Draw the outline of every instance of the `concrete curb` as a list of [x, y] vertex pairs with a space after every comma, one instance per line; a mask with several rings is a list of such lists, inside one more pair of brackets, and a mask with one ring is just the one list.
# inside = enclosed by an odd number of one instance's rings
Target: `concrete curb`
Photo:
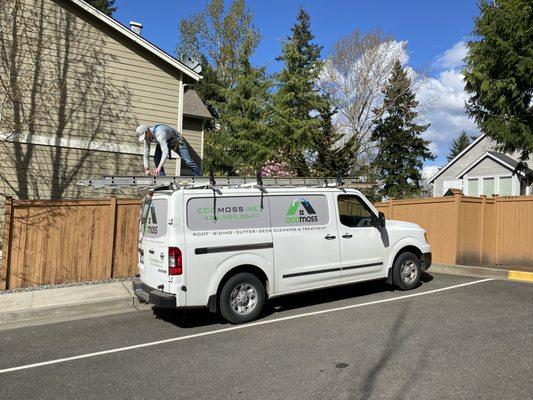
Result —
[[31, 325], [36, 325], [103, 315], [134, 311], [144, 308], [135, 302], [130, 282], [114, 282], [92, 285], [87, 285], [10, 293], [0, 295], [0, 330]]
[[433, 272], [446, 274], [479, 277], [486, 277], [525, 282], [533, 282], [533, 272], [529, 272], [503, 269], [498, 269], [481, 267], [457, 265], [432, 264], [428, 271], [429, 273]]
[[104, 312], [109, 312], [126, 309], [133, 310], [134, 304], [133, 298], [117, 298], [98, 301], [89, 301], [56, 306], [20, 310], [16, 311], [0, 313], [0, 325], [29, 322], [33, 322], [37, 323], [58, 318], [70, 317], [74, 317], [82, 315], [96, 314], [100, 314]]

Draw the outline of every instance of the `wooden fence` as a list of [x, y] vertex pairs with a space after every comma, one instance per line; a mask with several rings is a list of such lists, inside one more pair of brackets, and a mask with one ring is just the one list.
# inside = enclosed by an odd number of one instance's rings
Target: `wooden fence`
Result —
[[[0, 290], [38, 285], [131, 276], [136, 273], [137, 261], [138, 220], [140, 199], [119, 199], [112, 197], [105, 200], [27, 201], [7, 199], [5, 208], [3, 256], [0, 271]], [[472, 265], [533, 267], [533, 195], [510, 198], [481, 198], [457, 195], [450, 197], [394, 201], [376, 204], [377, 208], [385, 213], [387, 218], [415, 222], [426, 230], [435, 263]]]
[[457, 193], [455, 196], [412, 200], [393, 200], [376, 204], [377, 208], [385, 213], [387, 218], [417, 223], [426, 230], [428, 241], [432, 247], [434, 263], [487, 266], [494, 267], [520, 267], [533, 268], [533, 196], [505, 197], [468, 197]]
[[140, 199], [119, 199], [112, 197], [104, 200], [36, 201], [6, 200], [2, 265], [0, 269], [0, 290], [47, 284], [52, 284], [131, 276], [136, 273], [138, 253], [137, 249], [138, 231], [137, 219], [139, 214]]

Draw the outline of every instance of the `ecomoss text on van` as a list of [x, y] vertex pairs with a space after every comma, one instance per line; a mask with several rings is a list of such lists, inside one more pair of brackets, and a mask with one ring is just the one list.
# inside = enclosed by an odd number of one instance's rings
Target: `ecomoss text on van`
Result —
[[359, 191], [352, 189], [303, 187], [262, 189], [248, 188], [163, 190], [153, 192], [143, 200], [139, 237], [139, 274], [133, 280], [135, 294], [142, 301], [164, 308], [208, 307], [212, 312], [219, 312], [230, 323], [242, 323], [256, 319], [269, 298], [322, 288], [363, 281], [386, 278], [389, 283], [402, 290], [412, 289], [419, 285], [422, 272], [431, 266], [430, 245], [426, 242], [424, 230], [416, 224], [385, 219]]

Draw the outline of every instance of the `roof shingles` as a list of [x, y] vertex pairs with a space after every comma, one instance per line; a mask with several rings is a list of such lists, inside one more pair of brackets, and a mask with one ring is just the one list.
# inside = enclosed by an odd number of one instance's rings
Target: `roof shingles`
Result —
[[203, 119], [211, 119], [213, 118], [211, 114], [194, 89], [188, 88], [184, 93], [183, 115], [191, 116]]

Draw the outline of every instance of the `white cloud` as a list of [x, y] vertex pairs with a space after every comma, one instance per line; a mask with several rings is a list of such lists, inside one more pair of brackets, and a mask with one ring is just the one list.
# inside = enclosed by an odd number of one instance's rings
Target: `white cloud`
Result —
[[428, 147], [430, 151], [434, 157], [438, 157], [439, 153], [439, 148], [437, 144], [433, 142], [430, 142], [428, 146]]
[[436, 62], [436, 66], [440, 69], [453, 69], [460, 68], [463, 64], [463, 60], [467, 53], [467, 49], [465, 41], [459, 41], [453, 45], [450, 49], [448, 49], [443, 53], [437, 57]]
[[431, 125], [423, 135], [425, 139], [432, 142], [430, 148], [434, 155], [441, 156], [440, 161], [444, 158], [448, 152], [451, 143], [463, 129], [470, 135], [478, 135], [479, 131], [472, 119], [469, 118], [464, 109], [468, 96], [464, 89], [464, 82], [462, 73], [455, 67], [460, 66], [461, 60], [464, 56], [466, 49], [462, 40], [437, 58], [437, 65], [441, 67], [437, 75], [428, 79], [426, 83], [417, 89], [417, 97], [421, 106], [421, 120]]
[[424, 166], [422, 172], [422, 178], [425, 180], [429, 179], [431, 177], [435, 174], [437, 173], [437, 172], [440, 168], [437, 166]]

